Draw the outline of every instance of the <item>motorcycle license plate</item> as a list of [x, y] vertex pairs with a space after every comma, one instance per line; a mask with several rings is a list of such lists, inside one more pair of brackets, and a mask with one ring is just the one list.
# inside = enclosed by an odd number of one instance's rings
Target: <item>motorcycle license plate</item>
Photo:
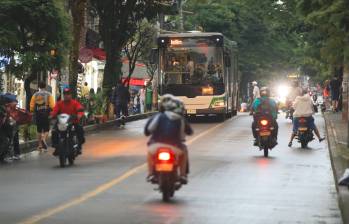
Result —
[[270, 136], [271, 134], [271, 132], [269, 131], [261, 131], [260, 134], [260, 136]]
[[156, 171], [161, 172], [169, 172], [173, 171], [174, 166], [172, 165], [174, 164], [156, 164], [155, 169]]
[[305, 127], [302, 127], [297, 130], [302, 131], [307, 131], [309, 129]]

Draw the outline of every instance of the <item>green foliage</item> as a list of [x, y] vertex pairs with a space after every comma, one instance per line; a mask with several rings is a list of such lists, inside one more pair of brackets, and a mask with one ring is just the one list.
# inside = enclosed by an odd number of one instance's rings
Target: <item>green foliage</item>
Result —
[[[65, 14], [60, 6], [61, 1], [47, 0], [2, 0], [0, 6], [0, 19], [1, 23], [0, 30], [0, 55], [3, 55], [11, 59], [11, 62], [7, 69], [22, 79], [25, 72], [33, 72], [46, 71], [55, 68], [61, 68], [68, 40], [68, 31], [67, 26], [68, 22]], [[51, 49], [55, 49], [55, 55], [50, 55]]]
[[156, 17], [159, 10], [161, 10], [161, 6], [157, 3], [160, 1], [148, 0], [129, 0], [125, 1], [115, 0], [90, 0], [92, 6], [94, 7], [98, 14], [100, 19], [99, 29], [106, 53], [106, 63], [104, 71], [103, 87], [109, 92], [121, 75], [121, 58], [120, 53], [127, 42], [137, 31], [137, 23], [145, 19], [151, 20]]
[[233, 1], [225, 0], [217, 0], [213, 1], [205, 0], [190, 0], [186, 6], [186, 10], [194, 12], [194, 15], [189, 15], [186, 19], [186, 30], [198, 30], [202, 29], [207, 32], [220, 32], [229, 38], [237, 42], [239, 49], [239, 64], [242, 75], [242, 85], [245, 86], [246, 82], [258, 78], [271, 78], [272, 74], [280, 74], [280, 72], [272, 73], [278, 71], [296, 69], [300, 60], [299, 41], [300, 37], [294, 32], [298, 25], [298, 19], [295, 14], [295, 4], [290, 2], [276, 5], [276, 1], [270, 0], [261, 1], [247, 0], [237, 0]]
[[[306, 44], [305, 49], [305, 55], [307, 59], [307, 65], [315, 67], [324, 78], [329, 75], [333, 75], [333, 69], [341, 67], [345, 63], [349, 62], [348, 40], [349, 22], [349, 3], [345, 0], [321, 1], [313, 0], [299, 0], [297, 6], [299, 13], [304, 18], [307, 29], [304, 35]], [[326, 76], [322, 74], [326, 72]]]

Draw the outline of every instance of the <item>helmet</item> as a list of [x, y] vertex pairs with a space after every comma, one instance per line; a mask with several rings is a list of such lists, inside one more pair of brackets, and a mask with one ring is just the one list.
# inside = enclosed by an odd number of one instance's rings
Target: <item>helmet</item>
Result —
[[265, 96], [269, 97], [270, 95], [270, 91], [268, 87], [262, 87], [260, 90], [260, 94], [261, 96]]
[[160, 107], [159, 108], [161, 112], [167, 111], [171, 111], [175, 109], [176, 108], [175, 97], [173, 95], [169, 94], [165, 94], [161, 99], [160, 103]]
[[256, 81], [253, 81], [252, 84], [254, 86], [258, 84]]

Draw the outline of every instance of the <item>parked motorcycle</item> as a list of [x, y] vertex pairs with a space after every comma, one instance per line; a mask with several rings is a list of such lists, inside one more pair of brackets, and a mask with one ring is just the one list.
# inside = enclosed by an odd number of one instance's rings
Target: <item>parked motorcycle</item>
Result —
[[58, 150], [58, 152], [59, 162], [61, 167], [65, 167], [68, 160], [69, 165], [73, 165], [76, 158], [78, 154], [78, 144], [77, 137], [74, 125], [72, 124], [71, 120], [73, 120], [72, 116], [71, 116], [67, 114], [61, 114], [57, 116], [57, 122], [56, 129], [58, 141], [56, 146], [56, 150]]
[[308, 127], [308, 123], [307, 118], [303, 117], [298, 118], [299, 126], [297, 133], [297, 138], [299, 143], [300, 141], [302, 149], [303, 148], [307, 148], [309, 141], [310, 143], [313, 139], [314, 140], [313, 130]]
[[258, 134], [258, 138], [257, 139], [258, 143], [257, 143], [259, 148], [264, 151], [264, 157], [268, 157], [269, 151], [270, 150], [275, 147], [276, 143], [276, 140], [274, 136], [273, 138], [272, 131], [273, 133], [275, 127], [273, 127], [272, 122], [272, 120], [266, 116], [262, 116], [257, 119], [257, 123], [256, 130]]
[[163, 201], [169, 201], [171, 197], [173, 197], [176, 190], [180, 189], [181, 184], [178, 180], [179, 177], [178, 172], [178, 159], [174, 151], [167, 146], [165, 147], [158, 147], [155, 154], [153, 159], [154, 163], [154, 171], [156, 177], [154, 182], [151, 183], [159, 185], [159, 190], [162, 194]]
[[8, 158], [12, 158], [12, 157], [14, 153], [13, 148], [13, 144], [14, 136], [17, 131], [17, 127], [16, 122], [13, 118], [8, 116], [9, 117], [2, 118], [2, 121], [0, 127], [0, 162], [5, 162], [5, 161], [9, 162]]

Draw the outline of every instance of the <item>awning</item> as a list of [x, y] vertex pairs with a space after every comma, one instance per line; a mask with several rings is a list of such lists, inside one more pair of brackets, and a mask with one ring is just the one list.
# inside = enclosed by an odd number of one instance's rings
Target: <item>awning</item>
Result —
[[93, 57], [99, 60], [106, 60], [106, 54], [104, 50], [100, 48], [94, 48], [92, 49], [91, 49], [93, 53]]

